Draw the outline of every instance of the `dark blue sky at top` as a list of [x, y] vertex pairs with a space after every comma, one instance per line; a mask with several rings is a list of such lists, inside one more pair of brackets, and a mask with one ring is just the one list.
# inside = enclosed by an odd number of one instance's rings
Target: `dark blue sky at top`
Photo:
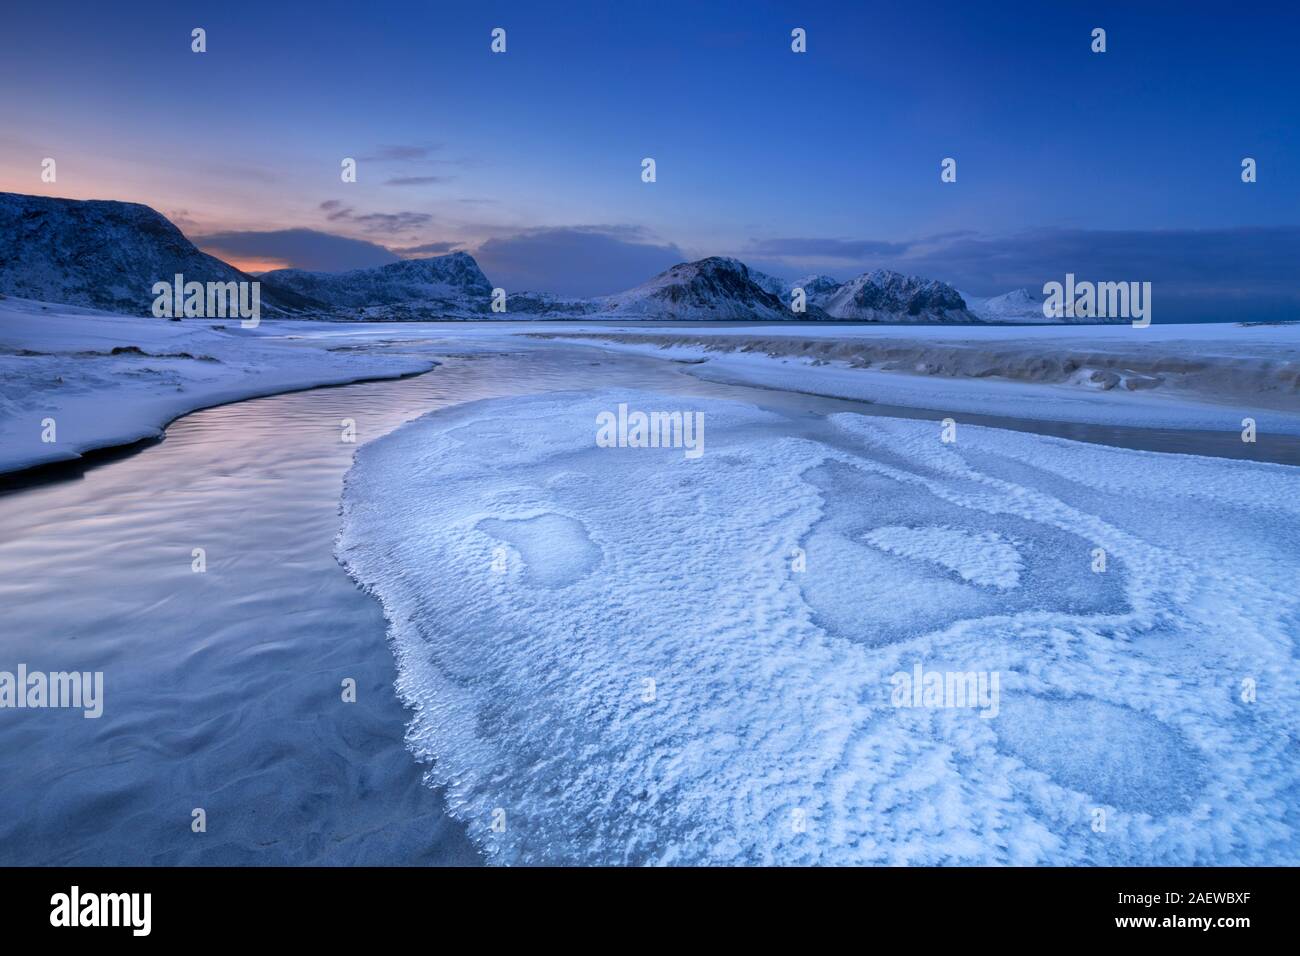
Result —
[[[6, 4], [0, 56], [0, 187], [14, 191], [142, 201], [169, 215], [200, 244], [249, 268], [259, 262], [336, 269], [461, 248], [474, 252], [494, 282], [574, 294], [613, 292], [681, 259], [721, 253], [788, 277], [815, 271], [845, 277], [879, 265], [941, 278], [979, 295], [1075, 274], [1092, 278], [1153, 280], [1198, 317], [1198, 301], [1281, 315], [1300, 301], [1300, 12], [1294, 4], [1124, 3], [512, 3], [116, 4]], [[60, 160], [57, 184], [40, 183], [39, 162], [46, 155]], [[197, 25], [208, 30], [208, 53], [191, 54], [189, 33]], [[1259, 161], [1259, 182], [1242, 184], [1239, 165], [1246, 155]], [[358, 158], [359, 182], [340, 182], [340, 158]], [[642, 184], [639, 163], [647, 155], [657, 162], [658, 183]], [[809, 53], [790, 52], [790, 29], [807, 29]], [[507, 29], [508, 53], [490, 54], [490, 30]], [[942, 158], [958, 160], [957, 183], [940, 183]], [[1090, 32], [1105, 27], [1109, 51], [1092, 54]]]

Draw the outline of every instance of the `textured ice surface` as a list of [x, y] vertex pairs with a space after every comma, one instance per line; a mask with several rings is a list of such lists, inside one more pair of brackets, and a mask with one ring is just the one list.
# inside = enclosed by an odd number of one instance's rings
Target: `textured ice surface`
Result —
[[[939, 424], [847, 415], [791, 418], [734, 403], [619, 391], [488, 401], [437, 412], [361, 449], [347, 482], [339, 557], [386, 605], [403, 697], [413, 712], [408, 741], [492, 861], [515, 863], [1294, 863], [1300, 860], [1296, 574], [1300, 563], [1300, 471], [1282, 466], [1134, 452], [964, 425], [955, 444], [941, 443]], [[596, 414], [617, 407], [674, 410], [703, 410], [710, 438], [703, 458], [687, 461], [678, 449], [596, 448]], [[926, 671], [998, 674], [1001, 703], [994, 718], [967, 707], [894, 707], [890, 677], [920, 665]], [[1105, 572], [1092, 571], [1097, 548], [1106, 551]]]
[[972, 533], [944, 526], [914, 527], [885, 526], [874, 529], [865, 536], [869, 543], [882, 550], [911, 559], [932, 561], [956, 573], [963, 579], [976, 584], [1006, 589], [1018, 586], [1021, 561], [1016, 546], [994, 531]]
[[[506, 520], [486, 519], [478, 524], [478, 530], [513, 547], [522, 562], [524, 581], [543, 587], [563, 587], [573, 583], [588, 573], [599, 563], [600, 552], [591, 542], [581, 522], [568, 516], [546, 513], [531, 518]], [[503, 548], [498, 554], [498, 573], [504, 573], [508, 564], [507, 553]]]
[[1002, 747], [1067, 786], [1095, 795], [1103, 804], [1159, 815], [1169, 809], [1187, 810], [1200, 786], [1202, 777], [1196, 756], [1176, 732], [1158, 720], [1123, 707], [1086, 698], [1052, 699], [1026, 695], [1007, 700], [1000, 720], [995, 726]]

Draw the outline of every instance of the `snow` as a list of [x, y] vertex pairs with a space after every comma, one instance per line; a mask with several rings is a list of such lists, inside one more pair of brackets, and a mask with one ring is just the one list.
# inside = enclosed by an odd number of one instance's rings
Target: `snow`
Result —
[[[552, 334], [614, 350], [704, 361], [679, 368], [697, 376], [952, 411], [958, 418], [956, 443], [942, 443], [939, 422], [771, 411], [724, 400], [610, 390], [494, 400], [442, 410], [361, 448], [346, 484], [338, 558], [384, 605], [399, 666], [399, 692], [412, 711], [408, 743], [494, 862], [1292, 864], [1300, 858], [1295, 809], [1300, 793], [1300, 594], [1300, 474], [1292, 467], [1130, 451], [975, 426], [962, 413], [1236, 430], [1244, 413], [1268, 428], [1300, 434], [1294, 379], [1300, 328], [1284, 326], [982, 328], [801, 326], [636, 330], [589, 323], [445, 325], [205, 322], [135, 318], [9, 298], [0, 302], [0, 470], [76, 457], [87, 450], [158, 435], [165, 423], [191, 409], [272, 392], [428, 370], [442, 350], [545, 349]], [[709, 445], [697, 461], [674, 449], [596, 447], [597, 415], [625, 403], [636, 409], [704, 412]], [[890, 678], [919, 666], [929, 672], [998, 675], [997, 712], [893, 705]], [[1090, 368], [1155, 385], [1103, 390], [1091, 383]], [[44, 418], [56, 419], [58, 442], [41, 442]], [[582, 382], [584, 357], [565, 380]]]
[[[157, 281], [171, 282], [178, 272], [191, 281], [240, 282], [250, 278], [226, 263], [197, 249], [174, 224], [150, 207], [134, 203], [97, 200], [86, 201], [0, 192], [0, 291], [9, 295], [129, 313], [148, 314], [156, 295], [152, 290]], [[299, 311], [298, 305], [267, 291], [261, 300], [262, 316]]]
[[988, 322], [1056, 323], [1071, 321], [1063, 318], [1047, 318], [1044, 313], [1044, 301], [1042, 295], [1034, 293], [1027, 289], [1022, 288], [1003, 294], [986, 298], [976, 297], [961, 293], [970, 311], [983, 321]]
[[713, 327], [702, 330], [575, 326], [541, 334], [572, 337], [611, 349], [686, 361], [691, 374], [707, 380], [805, 392], [890, 406], [1009, 418], [1141, 427], [1241, 432], [1244, 418], [1254, 418], [1258, 432], [1300, 435], [1300, 323], [1248, 326], [1230, 324], [1126, 326], [951, 327], [921, 326], [775, 326]]
[[340, 315], [403, 319], [410, 318], [432, 320], [444, 318], [491, 317], [490, 304], [492, 286], [471, 256], [462, 251], [447, 255], [403, 260], [381, 266], [336, 273], [313, 272], [296, 269], [282, 269], [265, 273], [259, 278], [271, 288], [286, 289], [320, 303], [324, 309]]
[[789, 291], [795, 288], [802, 288], [805, 292], [809, 304], [824, 307], [829, 298], [845, 283], [826, 275], [818, 274], [809, 274], [786, 284], [784, 299], [789, 299]]
[[711, 257], [693, 262], [677, 264], [638, 286], [597, 301], [601, 314], [619, 318], [700, 320], [711, 319], [735, 319], [792, 320], [798, 319], [775, 290], [780, 288], [780, 281], [761, 273], [754, 273], [741, 261], [727, 257]]
[[824, 308], [827, 314], [836, 318], [875, 321], [936, 322], [971, 322], [976, 318], [967, 311], [961, 295], [947, 283], [906, 275], [890, 270], [878, 269], [851, 279], [833, 291], [825, 293]]
[[[607, 349], [689, 360], [681, 369], [706, 380], [762, 386], [962, 415], [1240, 432], [1244, 417], [1251, 416], [1262, 434], [1300, 435], [1300, 325], [1196, 326], [977, 327], [792, 325], [659, 329], [581, 322], [547, 322], [544, 333], [528, 321], [443, 324], [405, 323], [352, 324], [265, 320], [258, 329], [243, 329], [237, 320], [167, 322], [8, 298], [0, 302], [0, 472], [68, 459], [90, 450], [156, 437], [168, 421], [197, 408], [280, 391], [419, 372], [432, 367], [428, 343], [434, 339], [463, 349], [502, 343], [534, 346], [553, 337], [571, 338]], [[56, 443], [41, 441], [46, 417], [56, 420]], [[1119, 383], [1108, 389], [1093, 379], [1104, 374]]]
[[972, 533], [945, 526], [912, 527], [898, 526], [882, 526], [864, 536], [868, 543], [882, 550], [911, 559], [929, 561], [955, 572], [963, 579], [981, 585], [1003, 589], [1018, 587], [1022, 567], [1021, 556], [1014, 543], [995, 532]]
[[[424, 372], [437, 364], [424, 357], [332, 349], [337, 343], [327, 335], [309, 336], [294, 333], [295, 326], [264, 321], [257, 329], [243, 329], [238, 319], [172, 321], [104, 313], [72, 306], [55, 306], [13, 298], [0, 299], [0, 473], [76, 458], [89, 451], [158, 437], [167, 423], [189, 411], [246, 398], [310, 387]], [[54, 420], [54, 442], [43, 441], [48, 418]]]
[[[673, 449], [597, 448], [596, 416], [624, 402], [639, 409], [680, 409], [684, 397], [614, 390], [490, 400], [437, 411], [361, 448], [346, 481], [338, 556], [384, 604], [399, 668], [398, 689], [413, 713], [407, 741], [490, 859], [499, 863], [1294, 864], [1300, 857], [1295, 807], [1300, 796], [1300, 655], [1294, 639], [1300, 619], [1300, 474], [1288, 466], [1136, 452], [963, 424], [948, 445], [937, 423], [850, 415], [793, 416], [717, 399], [689, 400], [708, 419], [709, 449], [696, 461]], [[998, 674], [1001, 696], [995, 717], [967, 708], [895, 707], [889, 679], [920, 664], [927, 671]]]

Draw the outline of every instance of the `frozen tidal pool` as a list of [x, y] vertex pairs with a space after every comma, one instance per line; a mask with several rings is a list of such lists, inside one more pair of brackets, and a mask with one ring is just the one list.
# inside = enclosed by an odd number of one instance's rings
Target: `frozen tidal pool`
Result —
[[[1131, 451], [959, 424], [956, 443], [942, 443], [938, 423], [846, 415], [796, 416], [716, 399], [645, 392], [599, 391], [488, 400], [434, 412], [361, 449], [346, 482], [338, 557], [384, 604], [410, 722], [407, 742], [490, 861], [509, 863], [1280, 864], [1300, 862], [1300, 659], [1295, 648], [1300, 599], [1300, 473], [1293, 467]], [[676, 448], [597, 447], [597, 416], [622, 404], [645, 410], [703, 412], [706, 444], [696, 460]], [[953, 696], [952, 674], [984, 689], [979, 702]], [[916, 692], [898, 693], [899, 675], [918, 676]], [[938, 674], [933, 697], [918, 685]]]

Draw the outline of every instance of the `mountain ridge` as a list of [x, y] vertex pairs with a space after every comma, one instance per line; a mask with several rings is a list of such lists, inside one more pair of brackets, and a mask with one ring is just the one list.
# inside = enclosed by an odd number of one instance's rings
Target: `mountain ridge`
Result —
[[[635, 287], [613, 295], [581, 299], [540, 292], [506, 290], [506, 312], [492, 311], [494, 287], [471, 254], [462, 251], [335, 273], [285, 268], [251, 276], [198, 249], [169, 219], [147, 205], [109, 200], [78, 200], [0, 192], [0, 292], [25, 298], [147, 315], [154, 299], [152, 285], [181, 273], [187, 281], [260, 281], [265, 315], [342, 320], [536, 319], [597, 318], [640, 320], [855, 321], [941, 324], [1020, 320], [1033, 298], [1024, 290], [970, 303], [949, 284], [880, 268], [842, 282], [826, 275], [807, 276], [792, 282], [774, 277], [731, 257], [712, 256], [672, 266]], [[794, 289], [804, 290], [804, 312], [793, 311]]]
[[[0, 291], [19, 297], [148, 316], [155, 298], [152, 287], [158, 281], [173, 282], [175, 274], [182, 274], [187, 282], [233, 282], [256, 281], [250, 276], [195, 247], [171, 221], [147, 205], [109, 200], [78, 200], [0, 192]], [[288, 315], [317, 308], [319, 304], [291, 294], [277, 295], [274, 291], [262, 297], [262, 312], [271, 315]]]
[[310, 298], [336, 310], [354, 310], [364, 318], [368, 309], [376, 307], [405, 307], [410, 310], [429, 313], [428, 317], [478, 317], [490, 311], [492, 286], [471, 255], [464, 252], [454, 252], [447, 255], [417, 259], [406, 259], [384, 265], [332, 273], [293, 269], [283, 269], [262, 273], [258, 279], [273, 289], [290, 291]]

